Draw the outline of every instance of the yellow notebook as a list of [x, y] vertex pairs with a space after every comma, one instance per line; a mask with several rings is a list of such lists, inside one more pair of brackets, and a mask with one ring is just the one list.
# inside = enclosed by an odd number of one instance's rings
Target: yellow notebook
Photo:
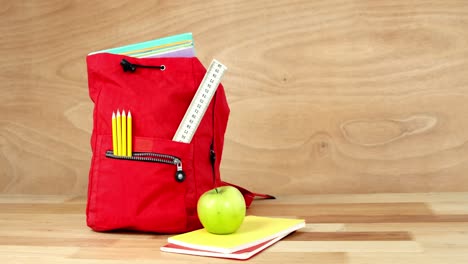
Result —
[[290, 233], [295, 231], [305, 226], [305, 221], [302, 219], [291, 219], [253, 216], [246, 216], [242, 225], [235, 233], [227, 235], [218, 235], [209, 233], [205, 229], [201, 229], [167, 238], [169, 243], [194, 249], [210, 251], [228, 254], [234, 252], [251, 247], [269, 240], [279, 237], [283, 237]]

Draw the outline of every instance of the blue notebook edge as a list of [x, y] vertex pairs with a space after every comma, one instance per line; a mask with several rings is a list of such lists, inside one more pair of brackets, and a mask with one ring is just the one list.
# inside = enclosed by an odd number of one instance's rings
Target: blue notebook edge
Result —
[[102, 53], [106, 53], [119, 54], [132, 51], [133, 50], [143, 49], [155, 46], [163, 45], [175, 42], [187, 41], [191, 41], [193, 47], [193, 37], [191, 32], [186, 32], [188, 33], [184, 33], [176, 35], [151, 40], [143, 42], [136, 43], [114, 48], [107, 49], [91, 52], [87, 56]]

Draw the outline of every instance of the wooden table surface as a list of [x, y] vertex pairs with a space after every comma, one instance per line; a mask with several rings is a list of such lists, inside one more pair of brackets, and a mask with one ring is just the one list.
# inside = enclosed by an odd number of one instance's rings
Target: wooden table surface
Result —
[[[249, 263], [395, 263], [415, 264], [445, 263], [443, 264], [468, 263], [468, 193], [414, 193], [410, 194], [324, 195], [310, 195], [282, 196], [275, 200], [255, 201], [247, 214], [274, 216], [301, 217], [306, 219], [307, 226], [274, 245], [251, 259]], [[0, 195], [0, 263], [190, 263], [219, 263], [236, 262], [229, 260], [173, 254], [161, 252], [158, 248], [166, 243], [167, 235], [127, 233], [97, 233], [90, 230], [85, 223], [85, 210], [86, 202], [84, 198], [60, 196], [22, 196]]]

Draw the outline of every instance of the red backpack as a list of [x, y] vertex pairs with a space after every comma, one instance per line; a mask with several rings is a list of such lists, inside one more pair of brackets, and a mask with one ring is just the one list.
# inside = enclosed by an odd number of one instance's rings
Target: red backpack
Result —
[[[105, 53], [87, 56], [89, 91], [90, 96], [95, 105], [93, 116], [93, 130], [91, 140], [92, 158], [89, 176], [87, 212], [87, 223], [93, 230], [102, 231], [121, 229], [166, 233], [176, 233], [190, 231], [201, 227], [196, 211], [198, 198], [206, 191], [217, 186], [228, 185], [220, 179], [220, 165], [229, 110], [223, 86], [220, 84], [194, 136], [190, 143], [175, 142], [172, 139], [197, 89], [205, 74], [206, 70], [197, 58], [149, 58], [141, 59]], [[121, 157], [112, 155], [112, 113], [118, 109], [131, 111], [133, 122], [133, 157]], [[273, 196], [255, 194], [236, 186], [242, 191], [248, 207], [256, 195], [267, 199]]]

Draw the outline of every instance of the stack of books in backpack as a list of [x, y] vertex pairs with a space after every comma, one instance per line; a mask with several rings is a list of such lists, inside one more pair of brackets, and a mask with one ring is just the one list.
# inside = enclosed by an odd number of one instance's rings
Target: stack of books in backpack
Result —
[[192, 33], [184, 33], [181, 34], [134, 44], [124, 46], [120, 47], [103, 50], [98, 51], [90, 53], [89, 55], [100, 53], [107, 53], [124, 55], [137, 58], [145, 58], [168, 57], [194, 57], [195, 55], [194, 43], [193, 40]]

